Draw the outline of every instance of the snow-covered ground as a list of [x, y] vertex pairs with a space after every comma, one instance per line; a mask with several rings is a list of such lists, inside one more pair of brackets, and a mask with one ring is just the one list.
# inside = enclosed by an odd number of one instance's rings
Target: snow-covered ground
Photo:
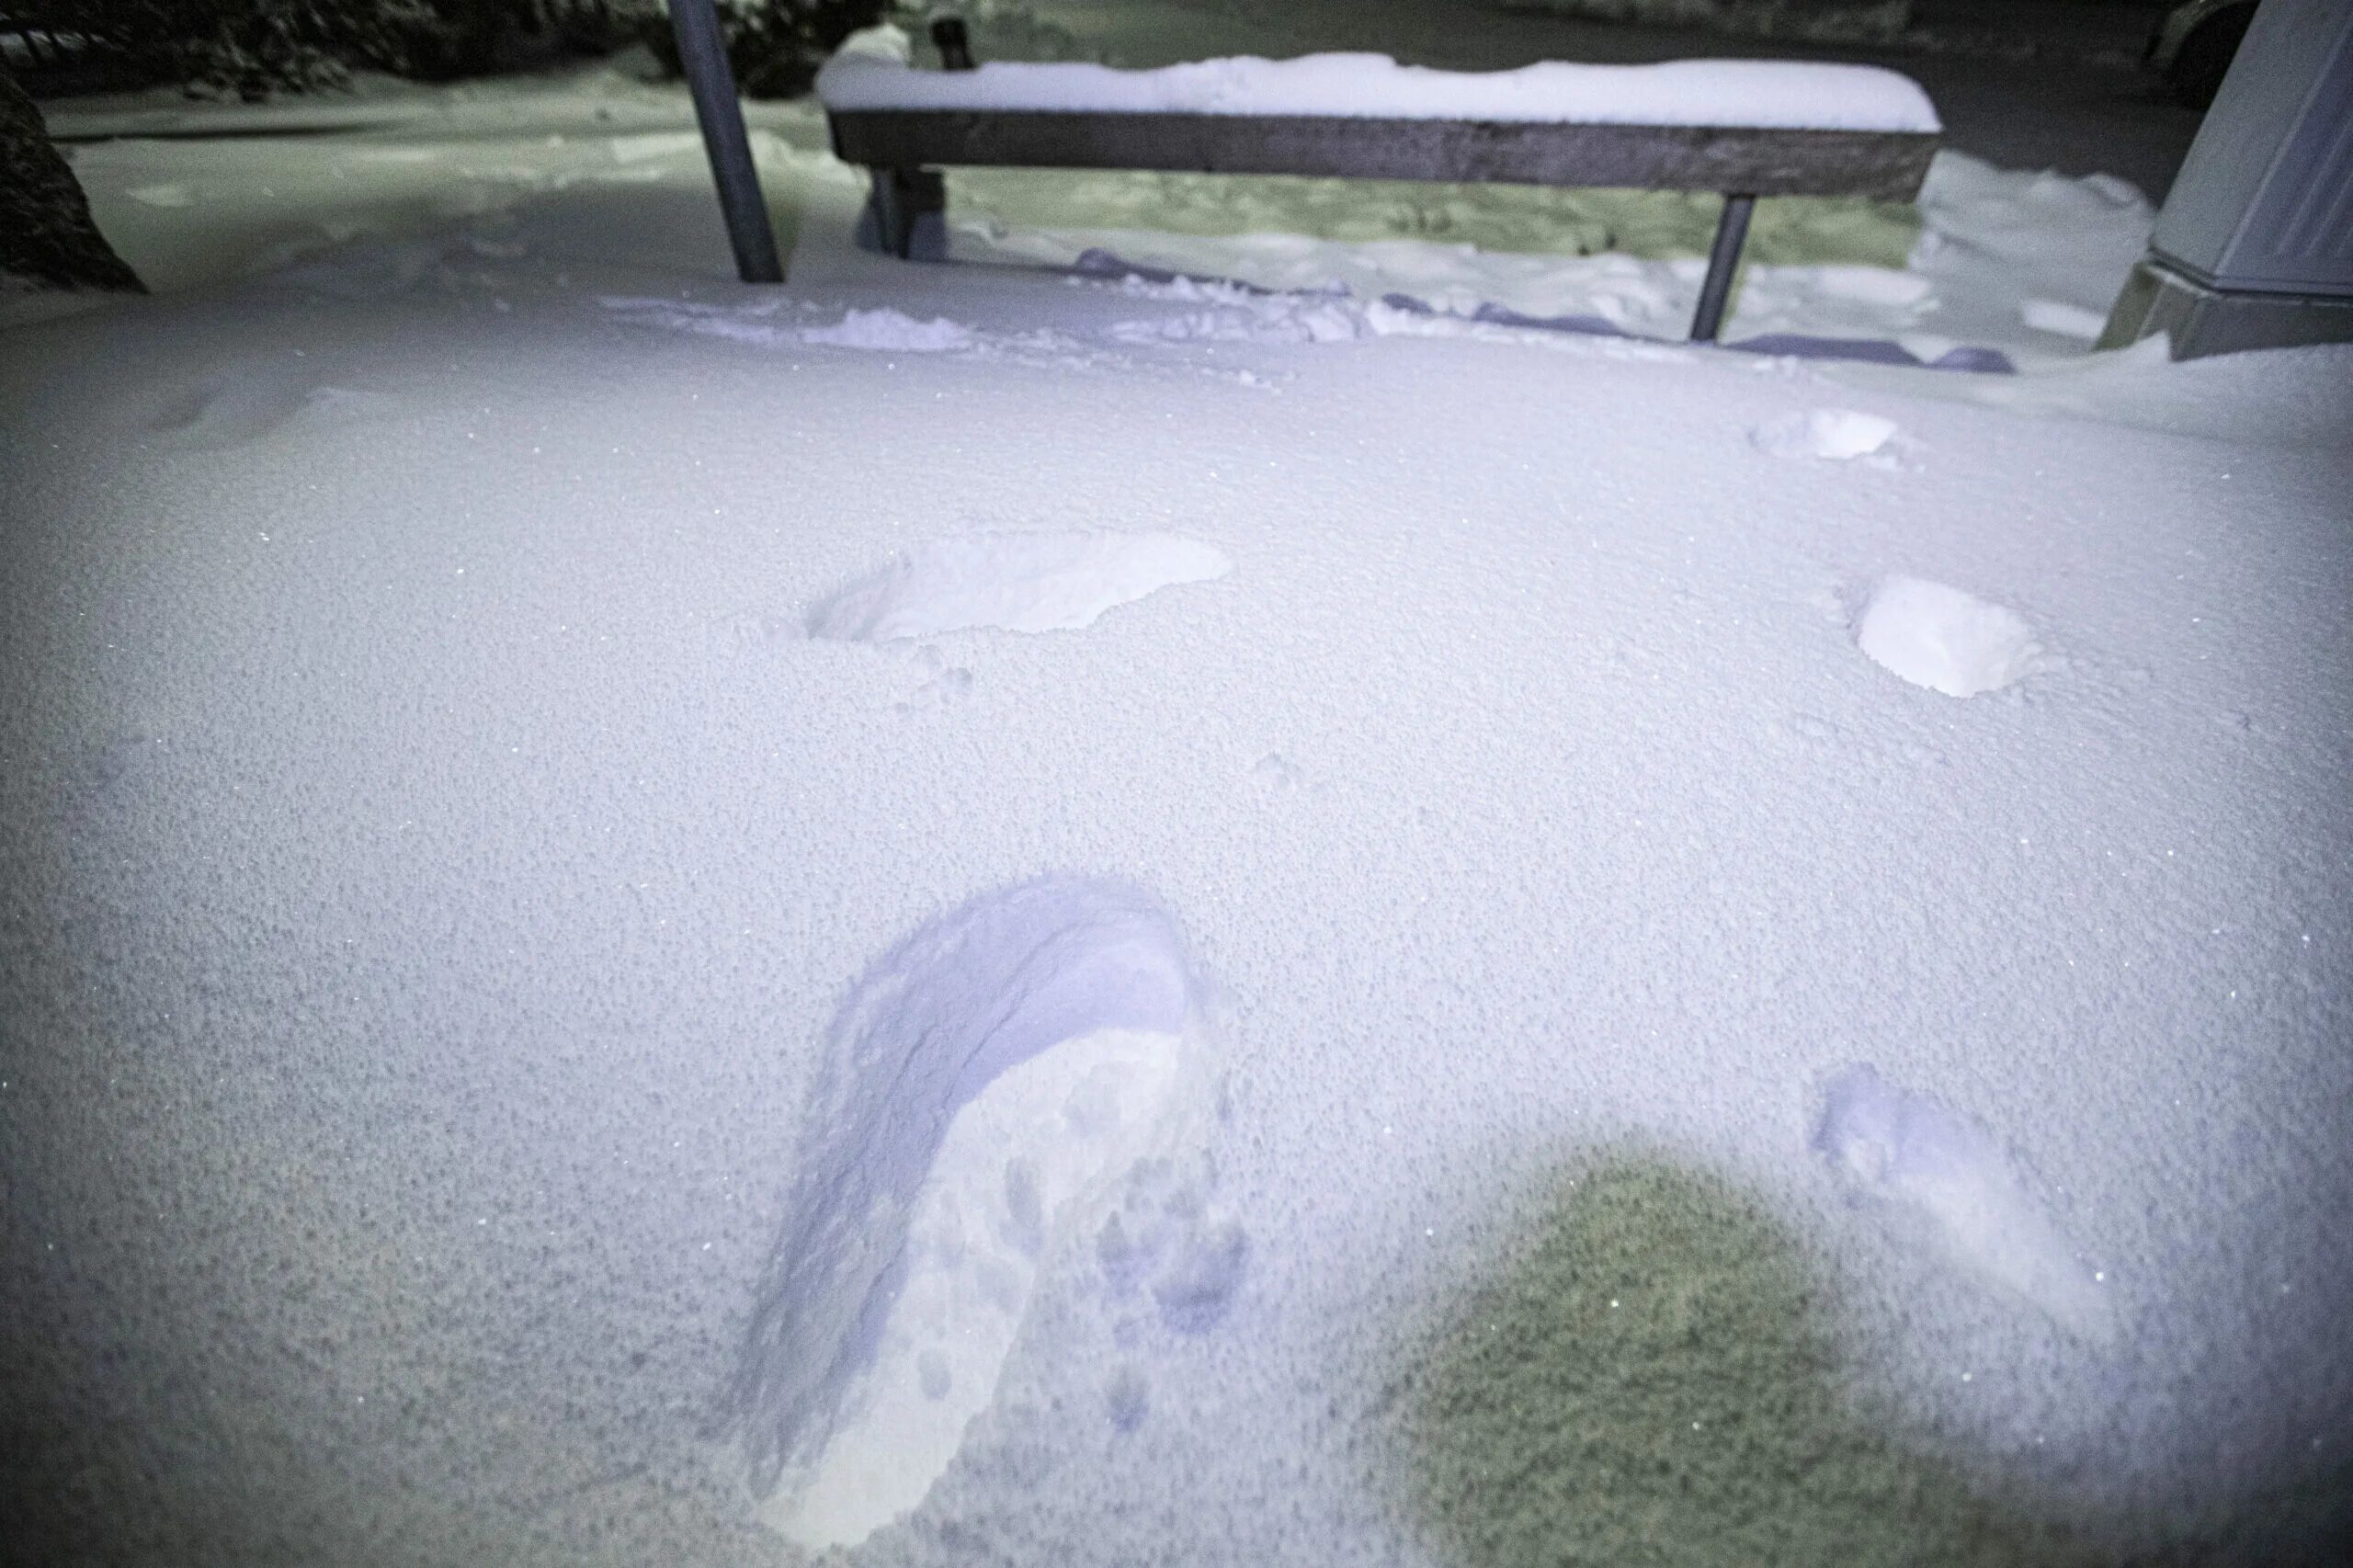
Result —
[[[2086, 347], [2151, 214], [2123, 184], [1941, 156], [1920, 210], [1768, 202], [1727, 335], [1893, 344], [1882, 363], [1679, 346], [1712, 205], [1670, 198], [1014, 174], [952, 175], [949, 266], [892, 263], [856, 243], [862, 190], [805, 105], [754, 112], [792, 282], [734, 285], [683, 100], [611, 73], [362, 100], [336, 135], [185, 135], [317, 108], [58, 110], [179, 116], [178, 135], [76, 147], [100, 222], [162, 293], [69, 312], [18, 296], [0, 341], [0, 1146], [6, 1153], [0, 1458], [17, 1551], [49, 1560], [772, 1562], [836, 1541], [859, 1563], [1558, 1562], [1600, 1525], [1752, 1561], [2075, 1561], [2172, 1544], [2190, 1561], [2331, 1560], [2353, 1460], [2353, 903], [2352, 350], [2195, 362]], [[1576, 1392], [1509, 1449], [1518, 1510], [1493, 1514], [1482, 1424], [1511, 1384]], [[1765, 1234], [1659, 1166], [1723, 1184], [1804, 1261], [1785, 1297], [1769, 1247], [1699, 1267], [1699, 1237]], [[1132, 5], [1142, 56], [1215, 13]], [[1917, 369], [1959, 348], [1998, 352], [2018, 374]], [[1788, 1332], [1778, 1383], [1738, 1355]]]

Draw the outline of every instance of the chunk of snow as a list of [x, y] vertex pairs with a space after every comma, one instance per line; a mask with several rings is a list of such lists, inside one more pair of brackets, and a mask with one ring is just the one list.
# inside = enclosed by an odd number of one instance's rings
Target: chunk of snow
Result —
[[1850, 410], [1815, 409], [1779, 415], [1752, 431], [1752, 443], [1762, 450], [1779, 457], [1847, 461], [1882, 454], [1899, 432], [1896, 424], [1881, 416]]
[[1873, 594], [1857, 627], [1857, 646], [1878, 665], [1908, 682], [1960, 699], [1998, 690], [2036, 671], [2043, 655], [2029, 626], [2013, 611], [1941, 584], [1899, 575], [1887, 578]]
[[1907, 76], [1875, 66], [1699, 59], [1645, 65], [1601, 65], [1545, 62], [1502, 72], [1461, 73], [1401, 64], [1387, 55], [1357, 52], [1313, 54], [1286, 61], [1234, 56], [1133, 72], [1087, 63], [989, 62], [971, 71], [941, 72], [910, 68], [881, 40], [867, 40], [835, 54], [817, 76], [817, 92], [828, 110], [1004, 110], [1463, 119], [1520, 123], [1570, 122], [1935, 131], [1939, 123], [1926, 93]]
[[805, 342], [870, 350], [905, 352], [940, 352], [969, 347], [974, 339], [971, 330], [944, 317], [922, 321], [888, 307], [870, 310], [849, 309], [837, 325], [805, 329], [799, 335]]
[[1214, 547], [1181, 535], [1100, 530], [1024, 534], [983, 533], [940, 540], [915, 548], [875, 574], [846, 586], [820, 607], [808, 622], [813, 637], [847, 641], [881, 642], [980, 628], [1031, 632], [1084, 629], [1110, 608], [1141, 599], [1165, 587], [1222, 578], [1233, 569], [1230, 558]]

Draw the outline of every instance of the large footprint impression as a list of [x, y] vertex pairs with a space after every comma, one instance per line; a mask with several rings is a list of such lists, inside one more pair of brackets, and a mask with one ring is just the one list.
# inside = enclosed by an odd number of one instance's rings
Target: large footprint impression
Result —
[[[1137, 1203], [1199, 1159], [1214, 1114], [1212, 1066], [1190, 972], [1174, 921], [1146, 895], [1119, 883], [1051, 878], [978, 900], [918, 931], [861, 980], [835, 1024], [829, 1071], [812, 1105], [782, 1234], [759, 1299], [734, 1398], [767, 1525], [811, 1549], [854, 1543], [919, 1504], [991, 1400], [1041, 1276], [1060, 1265], [1118, 1278], [1128, 1265], [1146, 1271], [1165, 1324], [1195, 1333], [1219, 1316], [1240, 1275], [1245, 1244], [1238, 1227], [1214, 1221], [1193, 1188], [1184, 1204], [1151, 1203], [1158, 1233], [1131, 1239]], [[1141, 1383], [1114, 1415], [1141, 1412]]]

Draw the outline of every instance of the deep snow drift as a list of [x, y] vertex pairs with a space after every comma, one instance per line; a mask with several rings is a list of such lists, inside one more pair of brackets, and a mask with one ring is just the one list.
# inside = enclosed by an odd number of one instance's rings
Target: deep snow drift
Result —
[[[35, 1560], [790, 1562], [834, 1540], [856, 1562], [1504, 1563], [1624, 1546], [1612, 1495], [1785, 1560], [2082, 1561], [2164, 1547], [2194, 1561], [2326, 1560], [2353, 1460], [2353, 864], [2352, 353], [2318, 349], [2177, 367], [2030, 325], [2032, 300], [2097, 309], [2135, 199], [2108, 185], [1940, 163], [1918, 256], [1756, 268], [1744, 313], [2003, 350], [2014, 376], [1727, 352], [1532, 326], [1487, 280], [1590, 303], [1604, 265], [1668, 301], [1689, 258], [1547, 256], [1286, 230], [1170, 234], [1212, 278], [891, 262], [857, 248], [858, 181], [772, 123], [763, 164], [795, 246], [786, 290], [733, 286], [690, 138], [594, 80], [528, 114], [516, 94], [340, 137], [87, 147], [84, 174], [188, 289], [0, 335], [1, 1319], [14, 1327], [0, 1428], [12, 1547]], [[997, 217], [950, 238], [1051, 258], [1074, 234]], [[1109, 190], [1113, 258], [1152, 243], [1148, 187]], [[360, 166], [414, 171], [377, 204]]]

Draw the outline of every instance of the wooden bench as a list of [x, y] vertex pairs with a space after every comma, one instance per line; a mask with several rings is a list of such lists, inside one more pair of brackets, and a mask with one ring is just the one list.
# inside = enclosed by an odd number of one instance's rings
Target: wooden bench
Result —
[[[1277, 175], [1717, 192], [1724, 199], [1691, 332], [1693, 341], [1713, 341], [1719, 330], [1755, 202], [1761, 196], [1838, 196], [1908, 203], [1917, 196], [1939, 137], [1934, 131], [1863, 131], [1292, 115], [828, 107], [828, 122], [835, 155], [871, 171], [873, 213], [883, 247], [904, 258], [917, 217], [945, 209], [940, 166], [1014, 166]], [[934, 39], [949, 68], [971, 68], [961, 23], [935, 24]]]

